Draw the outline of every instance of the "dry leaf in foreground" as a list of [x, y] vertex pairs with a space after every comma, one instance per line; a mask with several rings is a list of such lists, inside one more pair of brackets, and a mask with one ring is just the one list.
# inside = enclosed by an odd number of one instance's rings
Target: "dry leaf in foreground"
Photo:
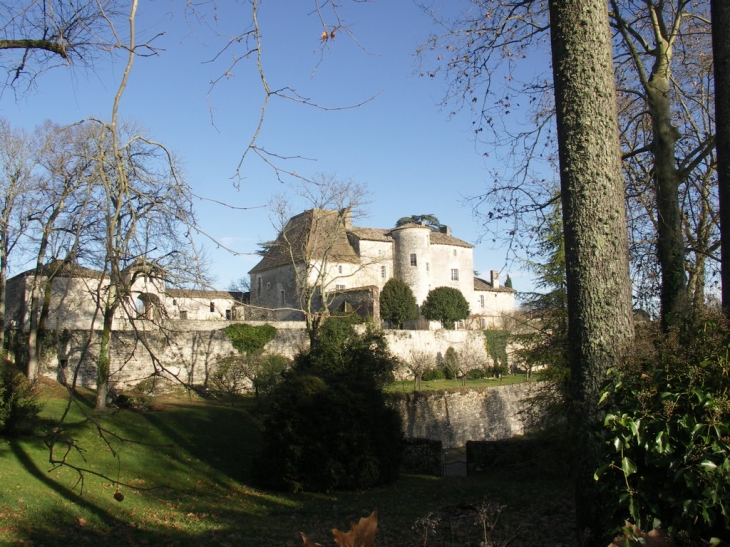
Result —
[[[362, 517], [357, 524], [351, 523], [350, 531], [346, 533], [334, 528], [332, 531], [335, 538], [335, 542], [338, 547], [374, 547], [374, 541], [377, 528], [377, 508], [367, 518]], [[304, 533], [301, 534], [305, 547], [323, 547], [321, 544], [312, 542]]]

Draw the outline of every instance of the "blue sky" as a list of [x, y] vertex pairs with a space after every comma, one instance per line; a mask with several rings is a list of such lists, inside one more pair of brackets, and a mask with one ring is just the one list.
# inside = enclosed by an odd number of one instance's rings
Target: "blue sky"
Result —
[[[511, 274], [517, 290], [530, 289], [530, 280], [515, 264], [506, 265], [504, 249], [495, 249], [491, 242], [477, 243], [482, 230], [462, 200], [483, 190], [491, 160], [481, 155], [473, 142], [470, 117], [465, 113], [452, 117], [435, 106], [444, 93], [444, 82], [418, 76], [414, 52], [432, 29], [431, 19], [409, 0], [394, 0], [369, 3], [347, 3], [341, 13], [358, 43], [341, 33], [321, 54], [320, 46], [321, 23], [311, 11], [312, 3], [304, 0], [281, 0], [261, 3], [259, 24], [263, 32], [262, 62], [271, 88], [291, 87], [318, 104], [334, 108], [357, 104], [377, 95], [372, 101], [353, 109], [329, 111], [282, 101], [271, 102], [258, 144], [279, 155], [310, 159], [289, 159], [281, 166], [306, 176], [324, 172], [367, 185], [372, 195], [367, 218], [357, 224], [382, 228], [392, 227], [398, 218], [414, 214], [433, 214], [452, 228], [452, 234], [475, 245], [475, 268], [486, 277], [492, 268]], [[147, 38], [164, 31], [154, 42], [160, 54], [136, 60], [121, 106], [121, 117], [141, 122], [159, 142], [174, 150], [183, 160], [188, 181], [197, 194], [247, 210], [233, 210], [201, 200], [197, 210], [201, 226], [211, 237], [242, 254], [235, 256], [206, 241], [219, 289], [245, 274], [259, 259], [254, 253], [260, 241], [276, 236], [265, 205], [273, 194], [287, 192], [270, 167], [252, 157], [243, 164], [239, 189], [234, 188], [233, 176], [256, 124], [262, 97], [252, 62], [243, 61], [210, 92], [211, 82], [225, 72], [234, 50], [229, 50], [211, 63], [222, 43], [197, 25], [188, 25], [178, 3], [167, 0], [141, 1], [137, 34]], [[60, 67], [40, 76], [35, 90], [18, 98], [7, 92], [0, 99], [0, 114], [16, 126], [31, 128], [46, 119], [63, 124], [94, 116], [108, 119], [124, 61], [100, 60], [93, 69]], [[245, 25], [248, 2], [219, 4], [217, 29], [233, 33]]]

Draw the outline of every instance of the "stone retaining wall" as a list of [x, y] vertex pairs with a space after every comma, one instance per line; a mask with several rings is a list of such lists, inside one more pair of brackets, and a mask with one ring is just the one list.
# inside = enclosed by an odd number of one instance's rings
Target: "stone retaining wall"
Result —
[[485, 388], [402, 394], [394, 394], [393, 404], [403, 416], [405, 436], [409, 438], [424, 438], [442, 441], [444, 449], [463, 446], [469, 441], [505, 439], [524, 434], [525, 429], [520, 413], [525, 405], [525, 400], [529, 395], [535, 383], [521, 383]]

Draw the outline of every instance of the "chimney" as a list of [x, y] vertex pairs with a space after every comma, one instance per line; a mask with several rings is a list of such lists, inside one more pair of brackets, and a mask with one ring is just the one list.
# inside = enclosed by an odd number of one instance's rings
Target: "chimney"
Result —
[[451, 230], [450, 226], [443, 225], [441, 226], [440, 227], [440, 232], [448, 236], [451, 236]]
[[491, 270], [491, 282], [493, 289], [499, 288], [499, 271], [497, 270]]
[[353, 225], [352, 224], [352, 212], [351, 207], [347, 207], [340, 210], [340, 215], [343, 220], [343, 222], [345, 229], [351, 229]]

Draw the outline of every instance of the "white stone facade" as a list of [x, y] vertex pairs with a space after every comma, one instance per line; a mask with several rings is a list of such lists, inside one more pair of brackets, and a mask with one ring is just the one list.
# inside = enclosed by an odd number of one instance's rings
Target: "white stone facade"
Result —
[[[376, 302], [366, 310], [376, 316], [380, 291], [392, 276], [409, 284], [420, 307], [431, 289], [443, 286], [459, 289], [469, 304], [472, 316], [469, 327], [484, 328], [498, 326], [502, 317], [515, 311], [515, 290], [499, 286], [498, 271], [491, 271], [490, 281], [474, 278], [473, 245], [452, 236], [447, 226], [436, 232], [424, 225], [411, 224], [391, 229], [379, 229], [352, 226], [348, 212], [326, 211], [314, 209], [293, 217], [279, 235], [272, 249], [250, 272], [251, 306], [277, 310], [277, 318], [281, 320], [299, 320], [301, 316], [296, 272], [302, 272], [304, 260], [310, 260], [312, 276], [326, 267], [324, 289], [326, 293], [360, 294], [363, 299], [370, 298]], [[318, 254], [309, 250], [319, 245], [329, 250]], [[326, 245], [318, 244], [318, 239], [326, 239]]]

